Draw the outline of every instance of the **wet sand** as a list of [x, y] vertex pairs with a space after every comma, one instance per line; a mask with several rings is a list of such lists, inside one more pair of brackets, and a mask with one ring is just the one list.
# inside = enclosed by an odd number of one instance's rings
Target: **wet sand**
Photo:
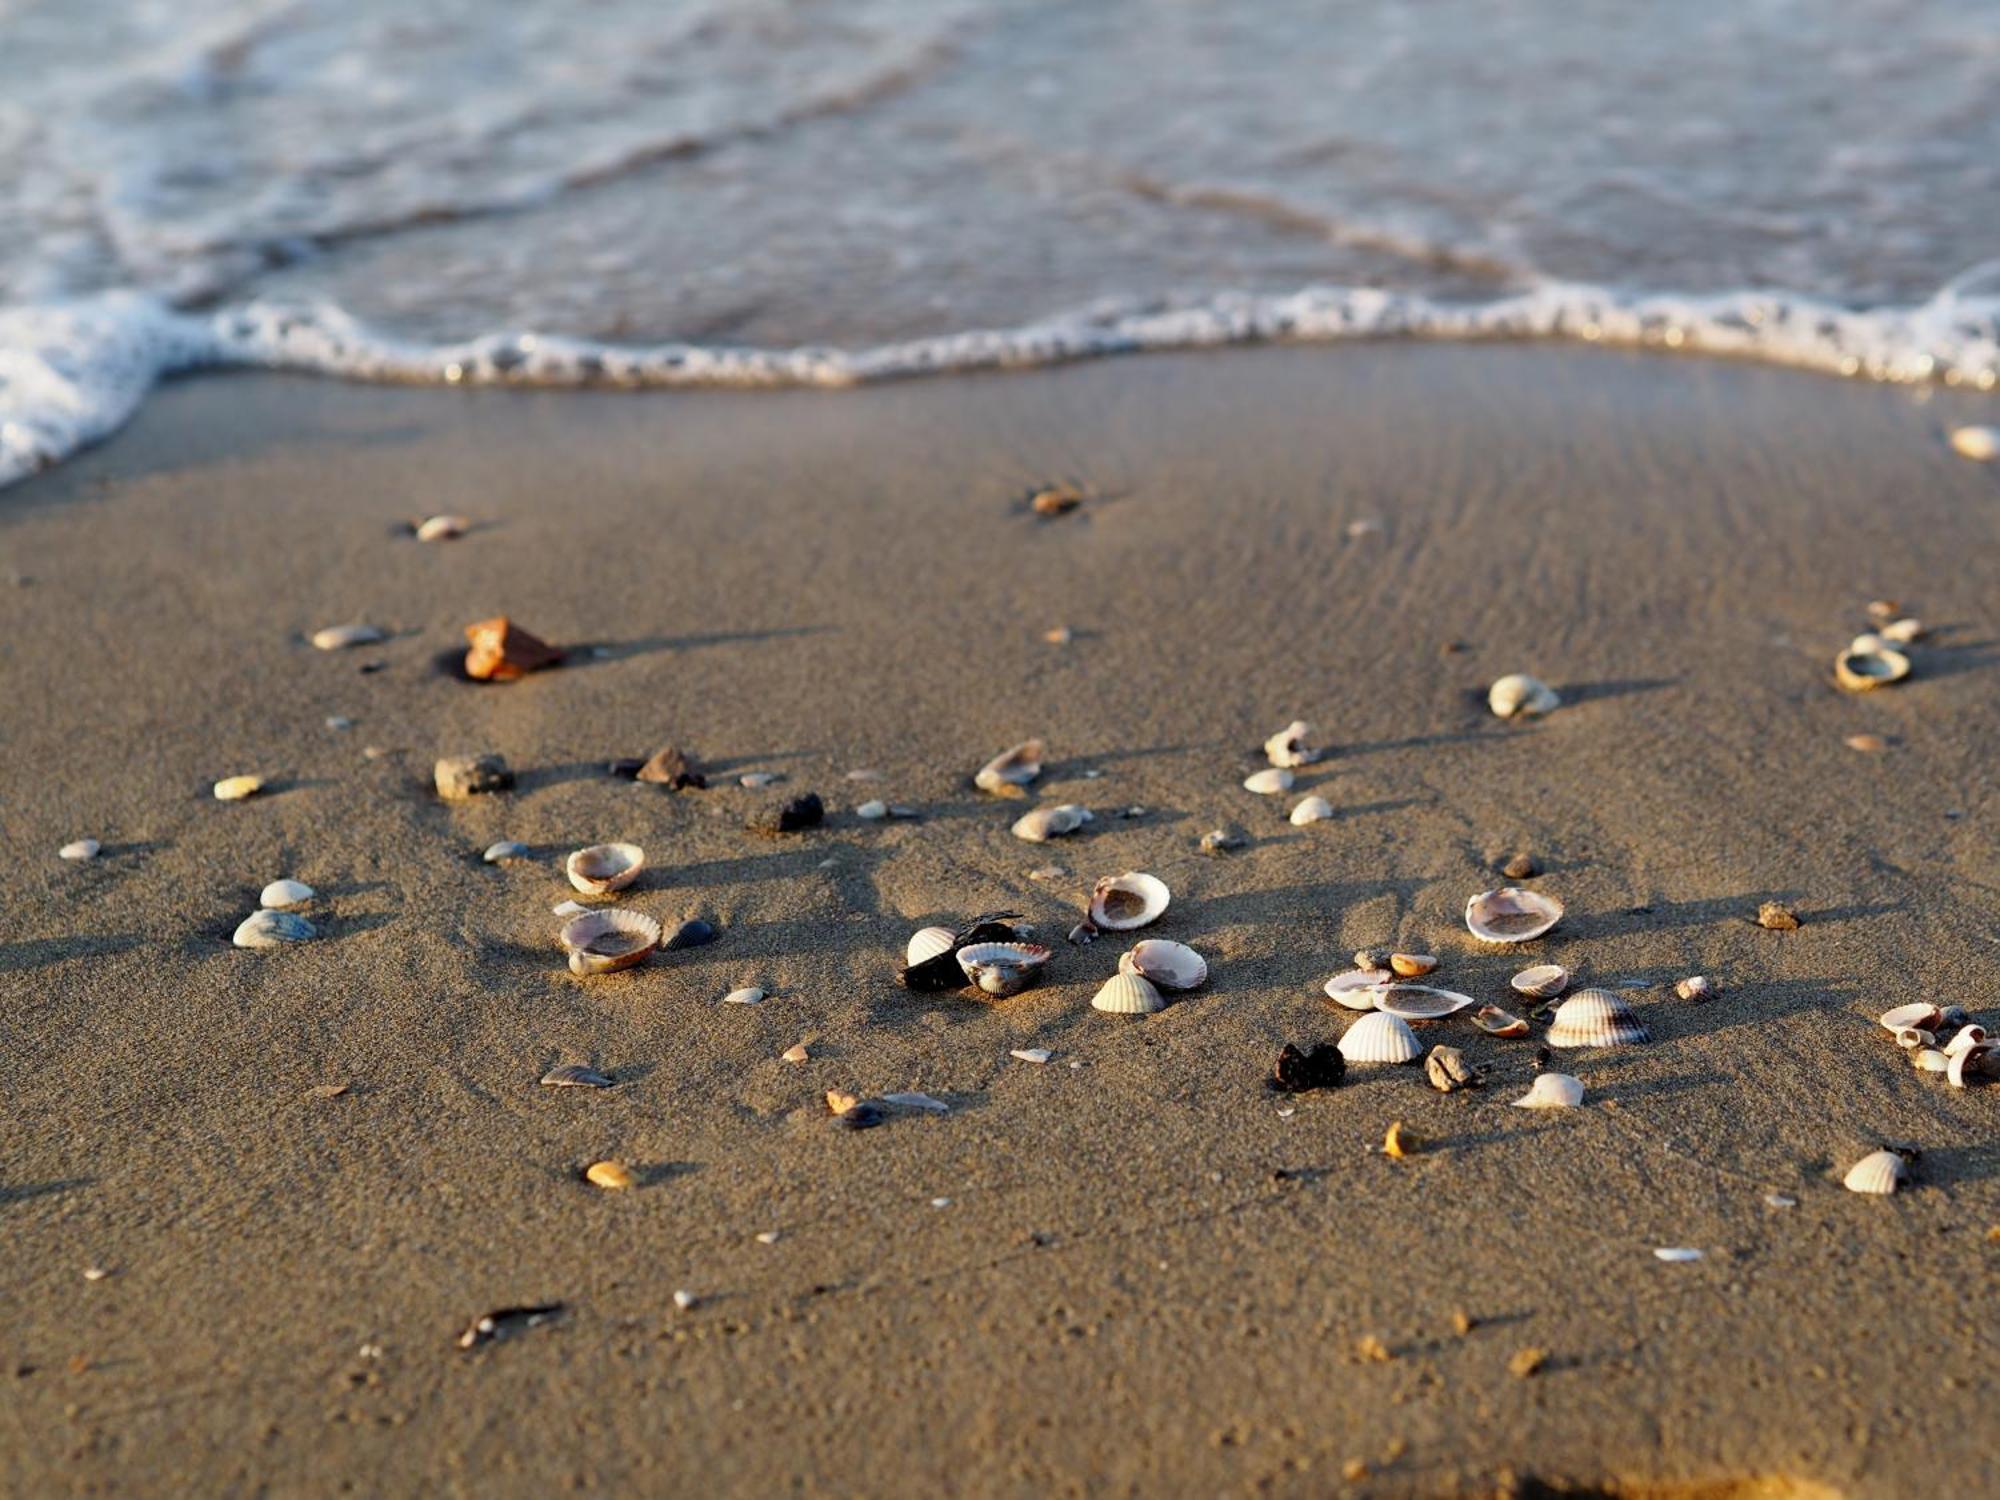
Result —
[[[1714, 362], [1545, 349], [1412, 347], [1182, 355], [840, 394], [634, 396], [372, 389], [272, 377], [212, 378], [169, 388], [112, 444], [0, 497], [0, 822], [11, 858], [0, 880], [1, 1489], [108, 1493], [1480, 1495], [1572, 1486], [1627, 1494], [1968, 1495], [2000, 1491], [1987, 1313], [2000, 1246], [2000, 1089], [1958, 1091], [1913, 1070], [1871, 1017], [1910, 997], [1961, 1003], [1995, 1024], [2000, 485], [1938, 436], [1991, 404]], [[1427, 1028], [1496, 1070], [1485, 1089], [1443, 1097], [1404, 1067], [1287, 1101], [1263, 1085], [1278, 1045], [1339, 1035], [1319, 985], [1364, 944], [1437, 952], [1445, 984], [1499, 1000], [1514, 969], [1544, 959], [1630, 991], [1654, 1044], [1566, 1058], [1590, 1096], [1565, 1115], [1515, 1111], [1537, 1044]], [[1059, 946], [1047, 986], [998, 1005], [899, 990], [891, 971], [916, 926], [1011, 907], [1059, 940], [1092, 878], [1135, 868], [1174, 888], [1158, 934], [1208, 954], [1211, 984], [1144, 1022], [1087, 1008], [1123, 945]], [[720, 941], [608, 979], [573, 980], [552, 943], [566, 850], [619, 837], [651, 856], [630, 905], [717, 922]], [[1097, 809], [1081, 836], [1037, 848], [968, 779], [986, 757], [1032, 733], [1051, 742], [1041, 797]], [[467, 622], [498, 613], [599, 655], [510, 686], [471, 686], [438, 669]], [[1827, 667], [1881, 595], [1935, 624], [1910, 682], [1863, 698], [1836, 694]], [[1523, 849], [1569, 917], [1519, 954], [1478, 948], [1459, 913]], [[1338, 816], [1303, 830], [1239, 786], [1266, 735], [1300, 716], [1335, 753], [1299, 776]], [[234, 951], [228, 934], [280, 875], [311, 882], [323, 939], [285, 952]], [[826, 1089], [929, 1091], [953, 1106], [855, 1134], [829, 1126]], [[1843, 1192], [1839, 1172], [1883, 1138], [1924, 1148], [1913, 1187], [1888, 1200]], [[436, 756], [503, 752], [517, 790], [448, 806], [428, 789]], [[679, 796], [602, 772], [674, 741], [724, 775]], [[1481, 703], [1490, 679], [1524, 669], [1568, 700], [1547, 720], [1503, 725]], [[812, 790], [835, 810], [822, 830], [773, 841], [742, 829], [762, 801]], [[560, 1299], [564, 1315], [468, 1354], [455, 1336], [488, 1309]], [[1042, 522], [1018, 498], [1053, 477], [1108, 497]], [[304, 636], [355, 619], [394, 629], [381, 647], [323, 654]], [[397, 525], [442, 510], [482, 523], [455, 544], [418, 545]], [[538, 1087], [561, 1060], [609, 1071], [613, 1090]], [[631, 1163], [641, 1185], [611, 1194], [580, 1179], [600, 1156]], [[1371, 1150], [1397, 1118], [1434, 1143], [1403, 1162]], [[224, 806], [209, 783], [240, 771], [270, 778], [265, 795]], [[922, 821], [861, 822], [868, 796], [918, 806]], [[503, 837], [531, 845], [528, 862], [487, 867], [477, 851]], [[1751, 925], [1773, 898], [1801, 912], [1794, 933]], [[1722, 998], [1689, 1006], [1670, 986], [1697, 971]], [[1234, 854], [1196, 852], [1213, 827], [1248, 835]], [[105, 851], [77, 866], [54, 851], [88, 835]], [[747, 983], [772, 991], [759, 1008], [716, 1003]], [[752, 768], [787, 776], [766, 794], [732, 784]]]

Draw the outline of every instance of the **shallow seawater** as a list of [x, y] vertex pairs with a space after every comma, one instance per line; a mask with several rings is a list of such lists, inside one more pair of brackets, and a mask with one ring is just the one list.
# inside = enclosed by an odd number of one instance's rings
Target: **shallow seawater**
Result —
[[1589, 9], [1557, 1], [1251, 5], [964, 0], [610, 0], [494, 6], [470, 0], [0, 0], [0, 482], [115, 426], [160, 371], [209, 363], [273, 364], [420, 380], [527, 378], [574, 383], [818, 383], [1264, 337], [1553, 335], [1748, 353], [1840, 372], [1991, 383], [2000, 372], [1994, 281], [1975, 270], [2000, 252], [2000, 23], [1976, 8], [1786, 0]]

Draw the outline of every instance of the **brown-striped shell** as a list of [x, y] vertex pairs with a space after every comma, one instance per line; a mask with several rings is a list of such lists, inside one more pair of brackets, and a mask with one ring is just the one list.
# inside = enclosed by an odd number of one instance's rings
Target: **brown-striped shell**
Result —
[[1650, 1036], [1623, 997], [1614, 992], [1601, 989], [1584, 989], [1565, 1000], [1554, 1012], [1547, 1038], [1551, 1046], [1563, 1048], [1586, 1047], [1608, 1047], [1640, 1044], [1650, 1041]]

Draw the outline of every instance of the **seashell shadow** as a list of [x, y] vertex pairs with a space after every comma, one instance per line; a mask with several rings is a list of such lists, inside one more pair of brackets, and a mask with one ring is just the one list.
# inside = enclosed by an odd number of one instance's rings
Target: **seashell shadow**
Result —
[[54, 1179], [37, 1183], [0, 1184], [0, 1208], [41, 1197], [67, 1192], [96, 1185], [97, 1179], [90, 1176], [66, 1179]]
[[[140, 933], [108, 935], [75, 935], [0, 944], [0, 973], [33, 971], [73, 960], [103, 957], [137, 948], [148, 940]], [[233, 922], [221, 926], [219, 942], [226, 947], [234, 930]]]

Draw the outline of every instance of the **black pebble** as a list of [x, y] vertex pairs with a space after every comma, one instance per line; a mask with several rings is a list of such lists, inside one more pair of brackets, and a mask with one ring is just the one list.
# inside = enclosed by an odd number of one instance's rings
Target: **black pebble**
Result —
[[1337, 1086], [1344, 1078], [1345, 1060], [1334, 1044], [1320, 1044], [1305, 1052], [1287, 1042], [1280, 1052], [1273, 1074], [1272, 1087], [1279, 1092], [1294, 1093]]
[[818, 794], [809, 793], [762, 809], [752, 816], [747, 825], [752, 831], [770, 834], [779, 834], [799, 831], [820, 825], [824, 818], [824, 806]]
[[718, 929], [704, 919], [694, 918], [680, 924], [667, 939], [663, 946], [668, 951], [697, 947], [713, 941], [720, 935]]
[[836, 1128], [851, 1130], [867, 1129], [882, 1123], [884, 1116], [882, 1111], [874, 1104], [864, 1101], [835, 1117], [833, 1123]]

